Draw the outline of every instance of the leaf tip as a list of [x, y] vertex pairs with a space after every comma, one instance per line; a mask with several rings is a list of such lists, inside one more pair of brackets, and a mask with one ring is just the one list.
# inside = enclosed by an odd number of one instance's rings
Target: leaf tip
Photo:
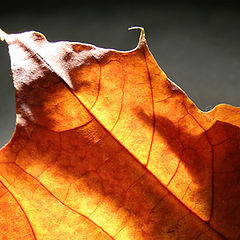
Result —
[[5, 41], [7, 38], [8, 34], [5, 32], [0, 28], [0, 39], [1, 41]]
[[145, 31], [143, 27], [137, 26], [132, 26], [134, 27], [129, 27], [128, 30], [134, 30], [136, 29], [141, 31], [138, 44], [137, 46], [138, 48], [144, 45], [146, 45]]

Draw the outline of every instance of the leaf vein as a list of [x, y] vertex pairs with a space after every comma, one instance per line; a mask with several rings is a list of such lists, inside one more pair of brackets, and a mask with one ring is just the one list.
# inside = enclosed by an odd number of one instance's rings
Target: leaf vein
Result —
[[37, 240], [37, 238], [33, 228], [29, 219], [26, 213], [20, 203], [17, 199], [12, 193], [5, 185], [1, 180], [0, 182], [12, 197], [20, 208], [24, 215], [29, 225], [32, 232], [33, 236], [34, 239]]

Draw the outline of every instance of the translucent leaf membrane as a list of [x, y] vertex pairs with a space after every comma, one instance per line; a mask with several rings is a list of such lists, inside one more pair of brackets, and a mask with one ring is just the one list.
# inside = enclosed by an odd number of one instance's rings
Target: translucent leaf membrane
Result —
[[0, 151], [0, 217], [0, 239], [115, 239], [124, 240], [147, 239], [152, 240], [227, 239], [234, 240], [240, 237], [240, 180], [240, 109], [229, 105], [219, 105], [210, 112], [201, 112], [179, 87], [167, 78], [154, 59], [147, 46], [143, 28], [137, 47], [130, 51], [121, 51], [99, 48], [93, 45], [74, 42], [48, 42], [44, 35], [33, 31], [8, 35], [0, 30], [1, 40], [5, 40], [9, 46], [14, 85], [16, 90], [16, 108], [17, 116], [15, 133], [9, 144]]

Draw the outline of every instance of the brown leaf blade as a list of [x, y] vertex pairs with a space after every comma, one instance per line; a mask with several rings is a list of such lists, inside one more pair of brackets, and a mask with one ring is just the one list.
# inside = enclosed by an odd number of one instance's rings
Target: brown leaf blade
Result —
[[[8, 35], [6, 39], [9, 45], [16, 98], [17, 121], [15, 134], [11, 141], [0, 153], [0, 181], [19, 204], [23, 214], [22, 228], [28, 227], [29, 239], [226, 239], [237, 239], [240, 234], [238, 226], [240, 222], [238, 203], [240, 199], [239, 192], [239, 140], [239, 108], [220, 106], [208, 113], [201, 112], [182, 91], [166, 77], [149, 52], [143, 31], [137, 48], [131, 51], [122, 52], [110, 49], [103, 49], [87, 44], [63, 42], [49, 43], [41, 33], [27, 32], [22, 34]], [[17, 230], [9, 239], [19, 239], [21, 231]]]

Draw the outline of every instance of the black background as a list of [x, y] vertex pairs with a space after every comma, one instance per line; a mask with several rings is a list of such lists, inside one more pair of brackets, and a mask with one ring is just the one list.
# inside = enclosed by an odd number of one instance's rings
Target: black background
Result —
[[[217, 104], [224, 103], [240, 106], [240, 15], [239, 6], [233, 1], [130, 1], [97, 1], [68, 1], [57, 2], [46, 1], [18, 2], [4, 2], [0, 11], [0, 28], [9, 33], [15, 33], [30, 30], [35, 30], [43, 33], [49, 41], [67, 40], [84, 42], [107, 48], [112, 48], [120, 50], [129, 50], [135, 47], [138, 41], [139, 31], [128, 31], [127, 28], [133, 26], [141, 26], [145, 28], [147, 41], [151, 51], [160, 66], [170, 78], [182, 88], [201, 110], [207, 111]], [[10, 62], [6, 43], [0, 43], [0, 147], [8, 142], [14, 130], [15, 122], [14, 93], [10, 69]]]

